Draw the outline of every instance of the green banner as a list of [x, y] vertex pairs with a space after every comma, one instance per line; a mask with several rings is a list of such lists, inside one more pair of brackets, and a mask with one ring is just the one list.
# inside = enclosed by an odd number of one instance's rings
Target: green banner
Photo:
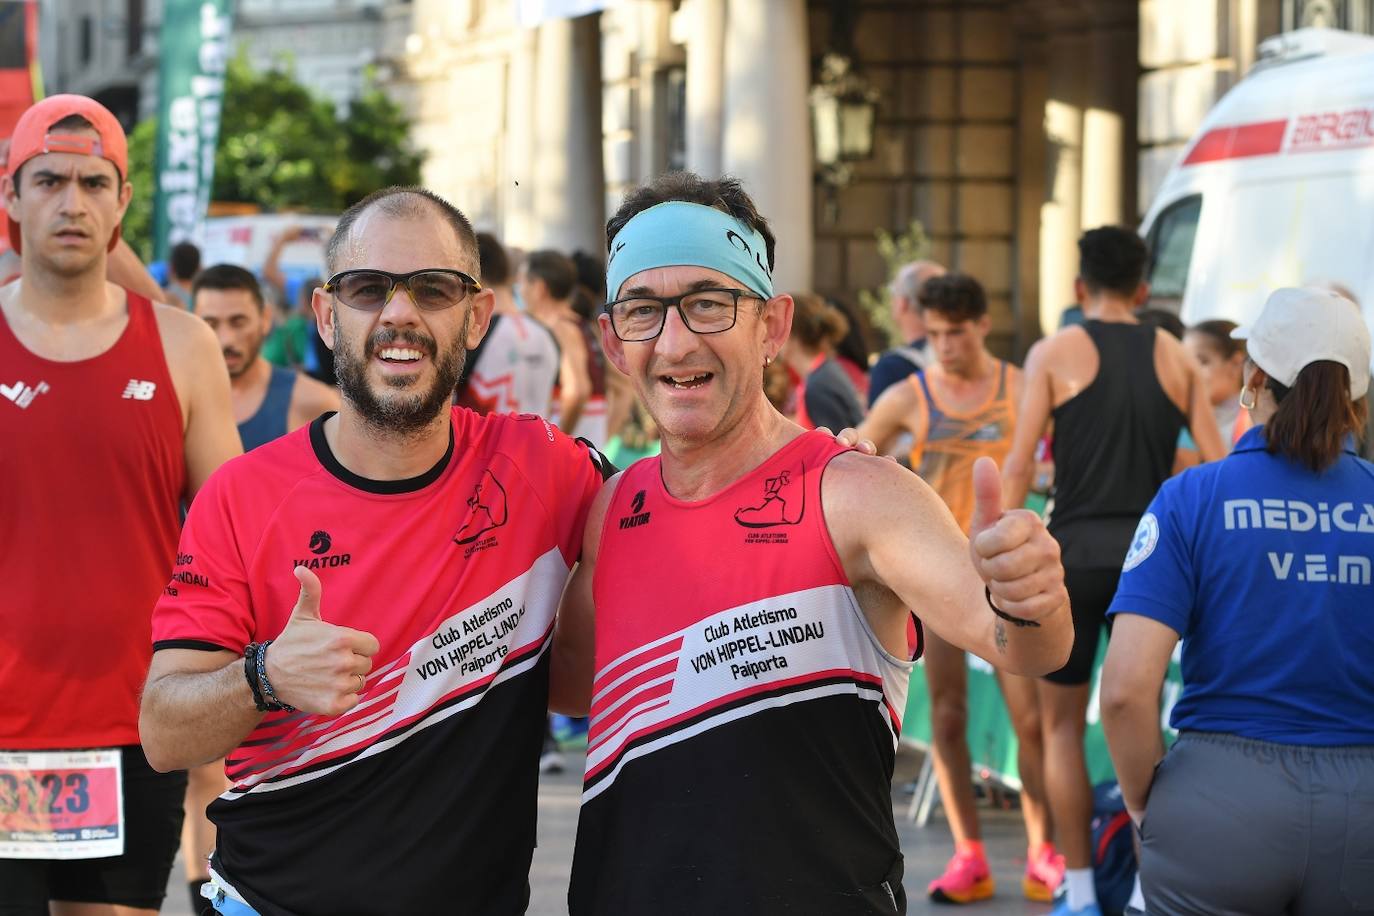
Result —
[[185, 240], [199, 241], [210, 197], [224, 88], [224, 76], [230, 53], [231, 0], [165, 0], [160, 42], [159, 99], [157, 150], [157, 179], [154, 212], [154, 250], [156, 259], [165, 259], [171, 246]]
[[[974, 768], [981, 778], [992, 779], [1019, 790], [1020, 784], [1016, 761], [1017, 744], [993, 669], [986, 661], [970, 654], [968, 658], [968, 741]], [[1090, 701], [1087, 714], [1086, 759], [1091, 780], [1094, 784], [1116, 779], [1100, 721], [1099, 695], [1101, 666], [1106, 653], [1106, 639], [1103, 635], [1094, 669]], [[931, 735], [929, 694], [926, 687], [924, 666], [920, 666], [912, 675], [902, 734], [903, 739], [928, 749]], [[1161, 718], [1166, 744], [1171, 744], [1177, 734], [1168, 724], [1168, 715], [1183, 689], [1177, 647], [1163, 687]]]

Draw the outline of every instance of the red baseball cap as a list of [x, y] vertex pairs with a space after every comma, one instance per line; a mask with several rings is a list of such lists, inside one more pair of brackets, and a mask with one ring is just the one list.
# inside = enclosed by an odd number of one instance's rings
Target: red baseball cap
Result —
[[[33, 157], [47, 153], [71, 153], [97, 156], [112, 162], [122, 181], [127, 177], [127, 140], [122, 127], [110, 111], [94, 99], [74, 94], [59, 94], [47, 98], [28, 108], [16, 123], [11, 139], [5, 174], [13, 179], [20, 167]], [[93, 127], [97, 136], [48, 133], [51, 126], [73, 115], [86, 119]], [[13, 219], [7, 219], [9, 240], [16, 254], [21, 251], [21, 228]], [[117, 225], [106, 249], [112, 251], [120, 238], [120, 230]]]

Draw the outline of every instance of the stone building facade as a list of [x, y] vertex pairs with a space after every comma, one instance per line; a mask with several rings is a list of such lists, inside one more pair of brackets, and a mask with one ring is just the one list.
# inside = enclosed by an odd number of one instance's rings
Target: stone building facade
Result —
[[[625, 190], [671, 167], [741, 176], [779, 232], [778, 285], [848, 298], [887, 281], [874, 230], [901, 231], [917, 218], [928, 232], [934, 258], [980, 277], [992, 298], [996, 348], [1018, 355], [1057, 321], [1071, 297], [1079, 233], [1107, 222], [1134, 224], [1207, 110], [1254, 62], [1260, 39], [1307, 25], [1374, 31], [1373, 0], [606, 0], [599, 15], [570, 19], [551, 14], [534, 28], [522, 28], [511, 2], [417, 0], [405, 62], [422, 144], [430, 153], [425, 179], [519, 248], [552, 246], [600, 251], [603, 221]], [[844, 52], [879, 97], [872, 158], [854, 165], [851, 182], [838, 189], [815, 178], [807, 96], [825, 52]]]

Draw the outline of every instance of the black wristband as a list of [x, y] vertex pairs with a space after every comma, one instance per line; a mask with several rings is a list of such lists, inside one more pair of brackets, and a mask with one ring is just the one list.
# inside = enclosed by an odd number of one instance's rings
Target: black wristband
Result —
[[1019, 628], [1031, 627], [1036, 628], [1041, 627], [1039, 622], [1013, 616], [1008, 614], [997, 607], [992, 600], [991, 592], [989, 587], [985, 585], [985, 597], [988, 604], [995, 615]]
[[295, 711], [295, 707], [289, 705], [278, 699], [267, 675], [266, 666], [266, 653], [273, 640], [267, 640], [257, 646], [256, 651], [256, 674], [267, 711]]
[[249, 643], [244, 650], [244, 669], [245, 677], [251, 689], [256, 709], [260, 711], [266, 711], [270, 709], [263, 696], [257, 677], [257, 659], [258, 643]]

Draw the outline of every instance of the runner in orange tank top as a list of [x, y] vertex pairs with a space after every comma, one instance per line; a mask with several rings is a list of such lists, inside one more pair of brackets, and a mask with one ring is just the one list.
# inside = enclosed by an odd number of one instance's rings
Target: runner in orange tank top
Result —
[[[1010, 448], [1021, 381], [1020, 370], [990, 355], [984, 342], [990, 329], [985, 292], [974, 278], [959, 273], [929, 279], [919, 296], [934, 362], [925, 370], [883, 393], [858, 432], [880, 448], [904, 431], [913, 437], [910, 465], [939, 494], [966, 532], [974, 511], [973, 464], [984, 455], [1002, 464]], [[969, 773], [973, 767], [967, 742], [967, 673], [965, 653], [933, 633], [927, 635], [925, 670], [930, 699], [934, 769], [957, 849], [945, 873], [929, 885], [930, 897], [943, 902], [967, 903], [993, 895], [993, 880], [983, 850]], [[1022, 888], [1029, 899], [1048, 901], [1060, 878], [1059, 862], [1049, 838], [1043, 790], [1041, 741], [1034, 682], [998, 671], [998, 678], [1018, 739], [1018, 768], [1023, 784], [1022, 802], [1028, 841], [1027, 869]]]

